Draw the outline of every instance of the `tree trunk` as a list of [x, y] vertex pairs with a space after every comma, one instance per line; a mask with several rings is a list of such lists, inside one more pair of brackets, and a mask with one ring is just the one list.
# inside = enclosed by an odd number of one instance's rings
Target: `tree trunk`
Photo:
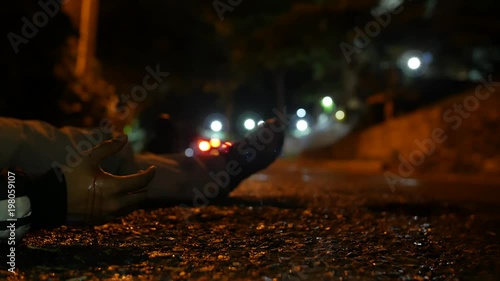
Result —
[[89, 67], [91, 66], [91, 62], [95, 57], [97, 27], [97, 25], [99, 4], [98, 0], [83, 0], [81, 4], [81, 8], [80, 27], [79, 26], [80, 36], [78, 46], [78, 52], [75, 73], [78, 77], [84, 77], [89, 71]]

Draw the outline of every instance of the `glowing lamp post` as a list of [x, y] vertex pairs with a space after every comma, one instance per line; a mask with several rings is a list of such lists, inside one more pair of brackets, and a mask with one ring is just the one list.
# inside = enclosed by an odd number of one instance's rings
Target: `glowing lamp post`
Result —
[[408, 59], [407, 64], [408, 68], [412, 70], [416, 70], [420, 68], [421, 64], [421, 60], [417, 57], [412, 57]]
[[243, 124], [245, 129], [250, 131], [254, 129], [256, 125], [255, 121], [252, 119], [246, 119]]
[[331, 97], [327, 96], [326, 96], [321, 100], [321, 104], [323, 108], [326, 112], [332, 112], [335, 105], [333, 99]]
[[217, 120], [215, 120], [211, 122], [210, 127], [212, 130], [212, 131], [216, 132], [220, 132], [221, 131], [223, 126], [221, 122]]

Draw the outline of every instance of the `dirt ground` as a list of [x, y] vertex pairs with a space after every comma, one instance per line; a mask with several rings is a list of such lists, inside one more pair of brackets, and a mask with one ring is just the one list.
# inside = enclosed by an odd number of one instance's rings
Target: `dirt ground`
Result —
[[[280, 174], [274, 177], [258, 178], [244, 183], [229, 201], [206, 207], [185, 209], [177, 206], [147, 210], [139, 210], [105, 225], [89, 227], [61, 227], [51, 230], [36, 231], [29, 234], [17, 249], [16, 258], [17, 275], [0, 270], [0, 277], [13, 280], [237, 280], [500, 280], [500, 209], [498, 204], [474, 202], [448, 202], [424, 198], [411, 192], [382, 192], [368, 187], [370, 180], [356, 184], [350, 179], [311, 175], [307, 180], [296, 180], [293, 176]], [[6, 265], [6, 257], [2, 253], [1, 262]]]

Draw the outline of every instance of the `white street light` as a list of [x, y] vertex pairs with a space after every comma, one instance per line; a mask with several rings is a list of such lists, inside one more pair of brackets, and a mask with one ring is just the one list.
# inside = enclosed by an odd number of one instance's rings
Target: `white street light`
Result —
[[305, 120], [304, 121], [303, 119], [299, 120], [296, 124], [297, 131], [298, 130], [302, 132], [307, 130], [308, 128], [308, 122]]
[[336, 119], [340, 121], [344, 119], [345, 117], [345, 112], [341, 110], [340, 110], [336, 112], [335, 115]]
[[421, 65], [421, 60], [417, 57], [411, 57], [410, 59], [409, 57], [407, 64], [409, 68], [413, 70], [417, 70]]
[[211, 122], [210, 127], [214, 132], [219, 132], [221, 131], [223, 126], [221, 122], [217, 120], [215, 120]]
[[296, 115], [300, 118], [302, 118], [306, 116], [306, 110], [302, 108], [300, 108], [296, 111]]
[[194, 154], [194, 150], [191, 148], [187, 148], [185, 151], [185, 155], [188, 157], [192, 157]]
[[323, 103], [321, 104], [325, 107], [331, 107], [333, 104], [333, 99], [331, 97], [327, 96], [323, 98], [321, 103]]
[[247, 119], [244, 121], [244, 125], [245, 129], [250, 130], [254, 129], [256, 125], [255, 121], [252, 119]]

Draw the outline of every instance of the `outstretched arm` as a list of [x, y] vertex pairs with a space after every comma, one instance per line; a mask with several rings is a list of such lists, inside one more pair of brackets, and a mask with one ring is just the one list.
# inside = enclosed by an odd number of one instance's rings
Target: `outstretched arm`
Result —
[[84, 156], [80, 165], [70, 172], [63, 172], [63, 181], [59, 180], [59, 171], [52, 169], [38, 177], [29, 177], [18, 169], [3, 169], [0, 180], [0, 240], [12, 245], [21, 239], [31, 227], [38, 228], [47, 228], [61, 225], [67, 222], [77, 223], [82, 222], [95, 223], [107, 221], [123, 208], [129, 208], [142, 203], [147, 199], [146, 187], [154, 176], [155, 168], [151, 167], [136, 174], [124, 176], [116, 176], [103, 171], [99, 166], [102, 160], [120, 151], [127, 142], [126, 136], [104, 142], [98, 146], [84, 152]]
[[[70, 127], [57, 128], [45, 122], [32, 120], [28, 121], [0, 117], [0, 167], [21, 167], [28, 175], [40, 175], [52, 168], [58, 168], [64, 171], [71, 170], [81, 164], [83, 157], [83, 152], [113, 137], [112, 124], [103, 120], [100, 127], [92, 130], [86, 130]], [[103, 169], [108, 172], [115, 174], [129, 174], [136, 171], [136, 167], [132, 150], [130, 146], [126, 146], [123, 150], [107, 159], [102, 164]]]

